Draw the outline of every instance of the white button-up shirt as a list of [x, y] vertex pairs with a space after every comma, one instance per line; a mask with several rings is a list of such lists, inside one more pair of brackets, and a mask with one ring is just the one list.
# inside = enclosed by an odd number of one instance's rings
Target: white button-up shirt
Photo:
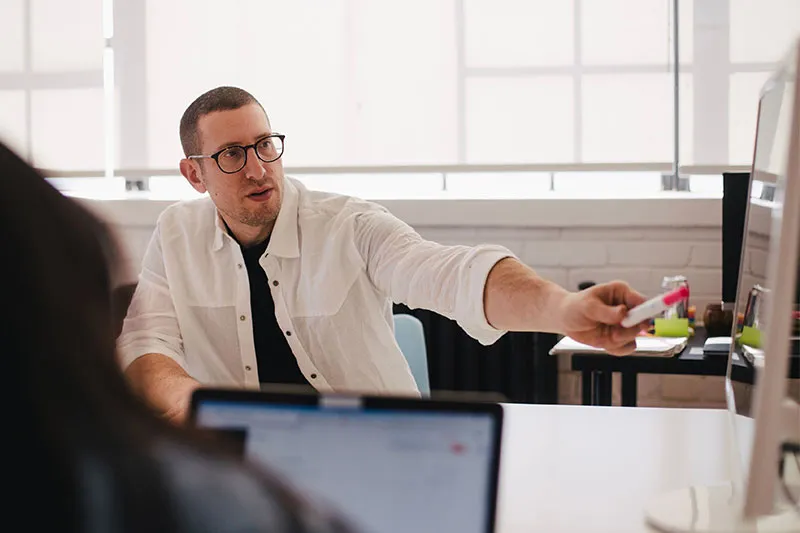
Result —
[[[305, 378], [318, 390], [403, 394], [418, 394], [416, 383], [393, 335], [392, 301], [414, 308], [427, 308], [455, 320], [468, 334], [484, 344], [491, 344], [504, 334], [487, 323], [484, 311], [484, 287], [489, 271], [500, 260], [513, 254], [501, 246], [445, 246], [422, 239], [420, 235], [381, 206], [350, 197], [307, 190], [300, 182], [285, 178], [282, 203], [265, 256], [259, 262], [268, 276], [277, 320]], [[253, 336], [248, 277], [239, 245], [226, 231], [213, 202], [207, 197], [171, 205], [161, 214], [143, 261], [137, 287], [117, 343], [123, 369], [143, 354], [158, 353], [169, 357], [204, 385], [259, 387], [259, 378]]]

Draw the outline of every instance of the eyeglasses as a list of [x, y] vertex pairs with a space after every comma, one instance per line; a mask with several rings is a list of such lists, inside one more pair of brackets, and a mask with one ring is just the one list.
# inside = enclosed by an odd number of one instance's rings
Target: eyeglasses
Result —
[[277, 160], [283, 155], [285, 134], [274, 133], [264, 137], [250, 145], [243, 146], [237, 145], [227, 147], [211, 155], [191, 155], [186, 158], [191, 159], [198, 159], [209, 158], [214, 159], [222, 173], [232, 174], [238, 172], [243, 169], [247, 162], [248, 149], [253, 148], [256, 155], [262, 162], [269, 163]]

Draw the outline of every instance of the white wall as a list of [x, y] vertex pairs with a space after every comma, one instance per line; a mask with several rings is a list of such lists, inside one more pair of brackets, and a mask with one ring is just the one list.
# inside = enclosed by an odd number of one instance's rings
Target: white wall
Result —
[[[588, 199], [550, 198], [538, 200], [404, 200], [382, 201], [393, 213], [413, 226], [425, 237], [446, 244], [474, 244], [489, 242], [505, 245], [542, 275], [570, 289], [575, 289], [580, 281], [591, 280], [598, 282], [621, 279], [648, 295], [658, 294], [663, 276], [681, 274], [687, 276], [692, 290], [692, 304], [697, 306], [699, 318], [707, 303], [720, 301], [721, 283], [721, 204], [719, 199], [678, 193], [645, 199]], [[639, 405], [724, 406], [723, 378], [683, 376], [639, 376]], [[117, 226], [135, 264], [140, 262], [158, 215], [171, 202], [140, 200], [87, 201]], [[559, 389], [562, 403], [580, 403], [580, 376], [569, 370], [569, 362], [566, 358], [560, 362]], [[615, 403], [619, 403], [619, 382], [615, 381]]]

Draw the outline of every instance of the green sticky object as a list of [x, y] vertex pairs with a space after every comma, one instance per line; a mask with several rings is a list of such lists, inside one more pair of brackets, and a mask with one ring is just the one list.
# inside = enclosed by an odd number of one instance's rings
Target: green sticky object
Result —
[[761, 331], [751, 326], [744, 326], [742, 330], [741, 334], [739, 338], [739, 342], [744, 345], [754, 348], [761, 348]]
[[669, 319], [661, 318], [655, 318], [655, 335], [659, 337], [689, 337], [689, 318], [673, 318]]

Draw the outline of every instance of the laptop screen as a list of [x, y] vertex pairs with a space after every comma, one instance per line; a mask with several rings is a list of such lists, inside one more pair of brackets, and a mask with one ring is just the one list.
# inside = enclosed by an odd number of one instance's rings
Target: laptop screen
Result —
[[244, 454], [249, 459], [262, 462], [296, 487], [338, 510], [357, 527], [368, 533], [405, 533], [409, 531], [451, 531], [485, 533], [492, 532], [498, 475], [500, 416], [493, 410], [444, 409], [433, 402], [421, 402], [429, 408], [409, 408], [404, 402], [372, 405], [361, 400], [303, 403], [274, 403], [256, 400], [211, 398], [195, 397], [194, 420], [198, 427], [244, 433]]

